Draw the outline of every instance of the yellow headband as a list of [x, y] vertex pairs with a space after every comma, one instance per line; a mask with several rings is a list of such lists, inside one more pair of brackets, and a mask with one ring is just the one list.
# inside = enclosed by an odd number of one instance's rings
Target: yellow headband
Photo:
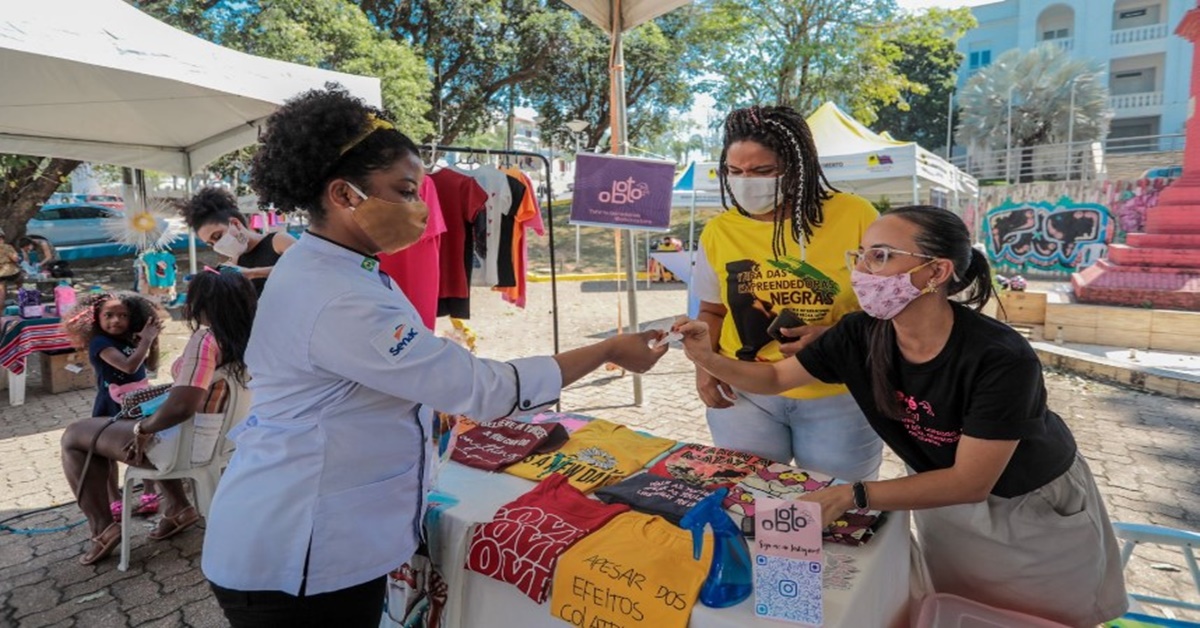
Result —
[[366, 129], [359, 135], [340, 149], [339, 156], [343, 155], [352, 149], [377, 130], [384, 129], [390, 130], [396, 128], [389, 122], [379, 118], [373, 114], [369, 113], [367, 117], [367, 122]]

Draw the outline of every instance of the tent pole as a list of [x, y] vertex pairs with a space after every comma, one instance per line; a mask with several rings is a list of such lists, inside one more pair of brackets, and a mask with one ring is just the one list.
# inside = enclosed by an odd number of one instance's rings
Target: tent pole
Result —
[[914, 205], [920, 205], [919, 188], [918, 176], [915, 173], [912, 178], [912, 200]]
[[687, 284], [688, 306], [688, 316], [692, 318], [698, 317], [698, 312], [692, 312], [691, 309], [693, 291], [692, 286], [695, 275], [696, 251], [698, 247], [696, 241], [695, 230], [696, 198], [697, 194], [695, 165], [693, 162], [692, 196], [690, 206], [689, 229], [689, 239], [688, 243], [689, 251], [689, 280]]
[[[611, 107], [612, 115], [611, 126], [612, 152], [616, 155], [627, 155], [627, 126], [624, 75], [622, 0], [610, 0], [612, 20], [611, 94], [612, 102]], [[629, 230], [628, 239], [628, 258], [626, 266], [626, 280], [629, 314], [628, 332], [633, 333], [640, 332], [637, 307], [636, 266], [636, 238], [633, 230]], [[641, 406], [644, 402], [641, 375], [633, 374], [634, 405]]]
[[[194, 230], [189, 225], [188, 230], [188, 244], [189, 274], [194, 275], [197, 273], [197, 254], [196, 235]], [[187, 176], [184, 188], [187, 200], [190, 200], [193, 193], [193, 177], [190, 160], [190, 154], [185, 154], [185, 160], [187, 164]]]

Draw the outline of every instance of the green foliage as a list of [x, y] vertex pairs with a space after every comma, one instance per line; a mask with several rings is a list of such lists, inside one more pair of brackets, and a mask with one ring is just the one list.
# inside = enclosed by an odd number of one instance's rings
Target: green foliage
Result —
[[[544, 137], [561, 146], [574, 146], [574, 137], [564, 128], [567, 121], [579, 119], [589, 122], [581, 143], [586, 150], [599, 145], [608, 133], [611, 112], [609, 60], [611, 47], [609, 37], [598, 28], [574, 12], [560, 12], [553, 18], [564, 35], [560, 54], [571, 62], [561, 64], [552, 72], [541, 72], [525, 85], [523, 90], [532, 106], [537, 110]], [[679, 59], [684, 54], [685, 42], [666, 29], [680, 29], [680, 23], [659, 20], [641, 25], [624, 35], [625, 79], [629, 144], [639, 146], [646, 145], [665, 134], [672, 127], [672, 118], [692, 103], [692, 95]]]
[[132, 4], [161, 19], [193, 34], [237, 50], [260, 56], [348, 73], [380, 78], [384, 107], [396, 118], [399, 128], [419, 139], [429, 135], [433, 129], [427, 118], [431, 85], [427, 66], [408, 44], [393, 40], [388, 34], [377, 29], [355, 4], [346, 0], [132, 0]]
[[1074, 123], [1071, 132], [1075, 142], [1099, 140], [1106, 135], [1112, 115], [1101, 67], [1095, 61], [1076, 59], [1053, 44], [1045, 44], [1029, 51], [1011, 50], [999, 56], [994, 62], [971, 77], [960, 92], [961, 115], [956, 140], [975, 149], [1004, 149], [1008, 138], [1008, 110], [1010, 93], [1012, 101], [1012, 146], [1025, 147], [1066, 142], [1072, 113], [1071, 101], [1074, 90]]
[[909, 90], [901, 92], [899, 100], [878, 110], [879, 118], [873, 126], [878, 132], [887, 131], [899, 140], [914, 141], [928, 148], [945, 147], [949, 99], [954, 91], [957, 79], [957, 72], [964, 56], [957, 51], [957, 41], [969, 30], [978, 24], [968, 8], [948, 10], [935, 8], [918, 14], [911, 15], [896, 23], [889, 41], [900, 48], [901, 56], [893, 65], [893, 69], [913, 83]]
[[405, 42], [421, 52], [432, 73], [432, 108], [426, 117], [444, 145], [483, 132], [496, 122], [495, 112], [507, 110], [509, 91], [544, 72], [557, 72], [566, 61], [560, 50], [564, 20], [561, 2], [551, 9], [545, 0], [358, 0], [358, 4], [375, 25], [396, 40]]
[[752, 104], [786, 104], [808, 113], [827, 100], [837, 102], [859, 120], [869, 124], [875, 121], [879, 107], [898, 101], [903, 94], [923, 89], [893, 68], [902, 58], [904, 51], [887, 37], [898, 12], [895, 0], [708, 0], [702, 8], [706, 9], [689, 39], [704, 46], [704, 52], [689, 59], [693, 69], [711, 72], [720, 78], [706, 86], [719, 102], [730, 108]]
[[67, 179], [80, 162], [74, 160], [5, 154], [0, 154], [0, 201], [0, 228], [4, 229], [7, 241], [12, 242], [24, 234], [26, 224], [42, 205]]

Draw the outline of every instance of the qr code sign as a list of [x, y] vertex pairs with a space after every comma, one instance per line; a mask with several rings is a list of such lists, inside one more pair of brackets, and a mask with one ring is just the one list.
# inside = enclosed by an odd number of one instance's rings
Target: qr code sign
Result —
[[754, 578], [755, 598], [755, 611], [757, 616], [819, 626], [823, 623], [822, 584], [822, 563], [814, 561], [805, 561], [759, 554], [755, 558]]

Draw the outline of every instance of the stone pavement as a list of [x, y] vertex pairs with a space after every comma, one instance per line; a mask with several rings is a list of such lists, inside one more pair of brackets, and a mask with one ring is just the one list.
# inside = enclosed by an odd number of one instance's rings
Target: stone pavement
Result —
[[[166, 542], [150, 542], [145, 536], [149, 522], [134, 537], [130, 572], [117, 572], [115, 557], [89, 568], [74, 562], [84, 548], [87, 535], [83, 528], [32, 537], [0, 532], [0, 626], [221, 626], [223, 620], [198, 567], [203, 530], [198, 527]], [[1114, 519], [1200, 530], [1200, 402], [1169, 398], [1096, 383], [1074, 375], [1050, 372], [1047, 377], [1051, 406], [1067, 420], [1092, 467]], [[37, 389], [38, 375], [31, 374], [27, 405], [12, 409], [0, 398], [0, 519], [37, 509], [59, 506], [14, 522], [14, 526], [52, 528], [81, 520], [61, 471], [58, 442], [65, 425], [90, 409], [90, 390], [48, 396]], [[664, 436], [696, 442], [710, 443], [701, 405], [694, 392], [692, 368], [680, 351], [672, 351], [644, 378], [645, 404], [633, 407], [631, 377], [601, 370], [564, 391], [562, 409], [605, 417]], [[549, 284], [531, 284], [528, 310], [517, 310], [486, 290], [476, 289], [471, 324], [478, 336], [479, 355], [501, 359], [552, 351]], [[599, 284], [562, 283], [558, 288], [563, 349], [579, 346], [613, 332], [617, 309], [626, 307], [625, 296]], [[1128, 571], [1130, 589], [1200, 602], [1180, 556], [1151, 548], [1140, 548]], [[685, 291], [657, 285], [654, 290], [639, 293], [640, 320], [664, 324], [685, 309]], [[169, 329], [167, 365], [178, 351], [188, 331], [176, 322]], [[899, 475], [903, 467], [888, 453], [883, 470], [884, 477]]]

